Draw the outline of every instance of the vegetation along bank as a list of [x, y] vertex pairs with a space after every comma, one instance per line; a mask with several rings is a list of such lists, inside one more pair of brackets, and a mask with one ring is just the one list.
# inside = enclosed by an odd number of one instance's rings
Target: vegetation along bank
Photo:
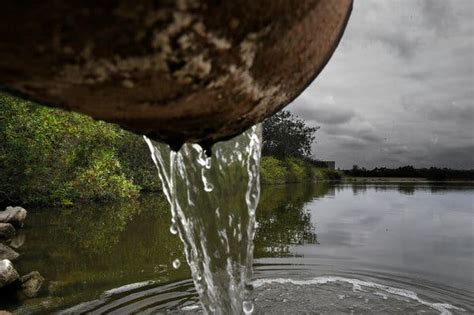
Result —
[[[148, 149], [141, 136], [125, 131], [114, 125], [95, 120], [80, 114], [45, 107], [4, 93], [0, 93], [0, 179], [0, 206], [42, 204], [67, 206], [79, 203], [113, 201], [134, 198], [144, 191], [159, 191], [161, 186]], [[337, 178], [339, 173], [318, 168], [310, 158], [311, 148], [317, 128], [306, 126], [304, 122], [285, 110], [265, 121], [263, 128], [263, 154], [261, 171], [263, 184], [278, 184], [300, 182], [324, 178]]]

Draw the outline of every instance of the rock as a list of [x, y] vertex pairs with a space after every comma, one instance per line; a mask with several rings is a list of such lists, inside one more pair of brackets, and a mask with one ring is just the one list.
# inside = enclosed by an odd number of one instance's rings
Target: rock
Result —
[[44, 279], [40, 274], [38, 271], [33, 271], [28, 274], [21, 277], [20, 280], [22, 284], [22, 290], [25, 295], [30, 298], [37, 296], [38, 293], [41, 288], [44, 281]]
[[19, 233], [21, 234], [17, 234], [8, 240], [8, 245], [13, 248], [16, 249], [17, 249], [23, 245], [26, 239], [26, 237], [24, 233]]
[[352, 0], [308, 0], [304, 1], [242, 0], [221, 1], [209, 0], [158, 1], [150, 0], [85, 1], [25, 0], [21, 1], [3, 1], [0, 13], [0, 85], [7, 90], [47, 105], [83, 113], [100, 120], [116, 123], [126, 129], [164, 141], [176, 148], [185, 141], [209, 145], [236, 135], [268, 117], [285, 106], [301, 93], [323, 68], [336, 48], [347, 23], [352, 6]]
[[9, 223], [15, 226], [21, 227], [23, 226], [27, 216], [27, 212], [24, 208], [20, 207], [7, 207], [4, 211], [0, 211], [0, 223]]
[[0, 288], [2, 288], [15, 282], [19, 279], [19, 274], [18, 274], [10, 260], [4, 259], [5, 260], [0, 260]]
[[15, 229], [12, 224], [8, 223], [0, 223], [0, 238], [7, 239], [9, 239], [13, 237], [16, 233]]
[[0, 260], [4, 260], [4, 259], [12, 261], [19, 257], [19, 254], [12, 249], [10, 247], [0, 243]]
[[0, 315], [11, 315], [13, 314], [7, 311], [1, 310], [0, 310]]

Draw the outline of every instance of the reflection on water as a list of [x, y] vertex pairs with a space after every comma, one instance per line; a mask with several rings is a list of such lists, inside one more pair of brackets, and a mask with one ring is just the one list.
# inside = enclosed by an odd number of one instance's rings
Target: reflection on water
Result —
[[356, 185], [338, 186], [335, 198], [331, 200], [325, 198], [307, 203], [306, 207], [310, 209], [313, 224], [318, 224], [316, 231], [320, 245], [317, 249], [308, 246], [294, 248], [294, 253], [305, 257], [307, 264], [311, 261], [324, 262], [331, 265], [336, 264], [341, 267], [360, 268], [402, 273], [443, 282], [457, 287], [474, 288], [474, 229], [473, 186], [435, 185], [402, 183], [386, 185]]
[[330, 190], [334, 191], [334, 187], [331, 188], [326, 185], [291, 185], [285, 186], [274, 186], [270, 189], [263, 188], [257, 213], [258, 228], [255, 238], [255, 257], [279, 257], [296, 256], [289, 250], [292, 245], [317, 244], [317, 237], [309, 210], [305, 208], [305, 204], [318, 196], [325, 196]]
[[45, 291], [40, 297], [23, 302], [19, 301], [3, 300], [0, 294], [0, 306], [10, 303], [30, 311], [30, 307], [37, 308], [55, 309], [96, 298], [105, 290], [126, 284], [153, 279], [163, 283], [188, 278], [188, 272], [185, 267], [175, 271], [171, 266], [172, 260], [177, 257], [183, 258], [180, 240], [169, 232], [170, 218], [168, 204], [163, 197], [148, 196], [140, 201], [116, 204], [95, 205], [66, 209], [38, 209], [30, 211], [27, 224], [24, 231], [26, 238], [24, 245], [17, 250], [21, 255], [14, 264], [21, 274], [36, 269], [46, 278]]
[[[263, 186], [257, 214], [258, 227], [255, 239], [255, 255], [257, 259], [257, 277], [310, 279], [326, 275], [354, 278], [417, 292], [423, 300], [447, 302], [469, 311], [473, 310], [474, 267], [474, 186], [464, 185], [415, 184], [406, 183], [338, 185], [334, 184], [271, 186]], [[24, 233], [26, 240], [18, 250], [21, 255], [15, 265], [21, 274], [36, 269], [47, 279], [44, 292], [37, 298], [25, 301], [13, 301], [0, 295], [0, 308], [22, 312], [62, 310], [84, 302], [99, 299], [105, 291], [134, 283], [143, 283], [135, 287], [128, 287], [107, 294], [113, 302], [97, 302], [95, 309], [134, 310], [164, 310], [196, 301], [188, 269], [184, 264], [177, 271], [171, 267], [172, 261], [177, 257], [183, 259], [182, 246], [178, 237], [169, 232], [170, 212], [164, 197], [147, 196], [136, 202], [124, 204], [88, 206], [68, 209], [31, 209]], [[344, 301], [353, 303], [340, 284], [310, 289], [334, 295], [336, 302], [342, 294], [347, 297]], [[302, 290], [285, 293], [288, 299], [306, 296]], [[257, 311], [266, 305], [278, 306], [277, 302], [256, 301]], [[268, 294], [274, 292], [275, 299], [283, 293], [271, 287]], [[307, 302], [299, 300], [300, 308]], [[333, 295], [324, 297], [330, 302]]]

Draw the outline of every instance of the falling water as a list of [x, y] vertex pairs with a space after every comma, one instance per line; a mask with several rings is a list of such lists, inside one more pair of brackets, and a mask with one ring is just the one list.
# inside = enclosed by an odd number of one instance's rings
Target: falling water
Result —
[[[259, 175], [259, 168], [261, 145], [260, 127], [255, 126], [234, 139], [213, 145], [212, 157], [207, 157], [203, 149], [198, 144], [186, 144], [177, 152], [171, 151], [168, 145], [145, 138], [151, 152], [153, 160], [158, 169], [164, 192], [171, 206], [172, 216], [170, 232], [174, 234], [178, 233], [183, 243], [187, 261], [192, 273], [193, 280], [205, 312], [219, 314], [231, 314], [252, 313], [253, 305], [251, 298], [252, 287], [251, 283], [253, 252], [253, 239], [255, 231], [255, 211], [258, 203], [260, 190]], [[175, 260], [172, 267], [179, 268], [180, 262]]]

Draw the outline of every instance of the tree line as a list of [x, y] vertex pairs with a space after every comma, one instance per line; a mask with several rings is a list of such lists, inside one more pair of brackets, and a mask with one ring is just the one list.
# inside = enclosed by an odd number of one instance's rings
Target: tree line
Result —
[[355, 165], [349, 170], [344, 170], [344, 174], [355, 177], [390, 177], [422, 178], [436, 180], [474, 180], [474, 169], [466, 170], [458, 170], [446, 168], [431, 167], [429, 168], [416, 168], [410, 165], [396, 168], [377, 167], [370, 170]]

